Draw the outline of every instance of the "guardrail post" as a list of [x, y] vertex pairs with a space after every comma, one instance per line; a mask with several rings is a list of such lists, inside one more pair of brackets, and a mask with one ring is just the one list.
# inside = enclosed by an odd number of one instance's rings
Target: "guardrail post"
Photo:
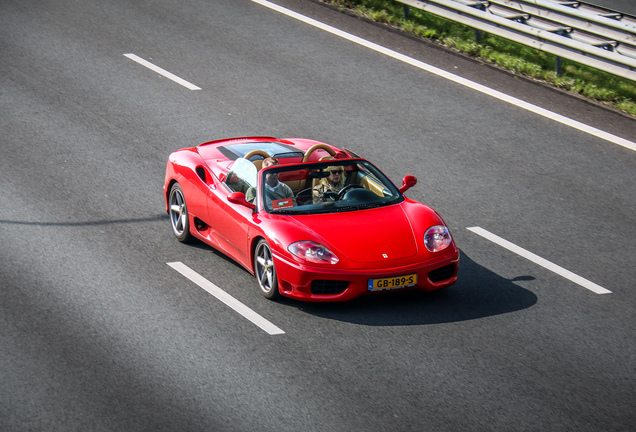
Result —
[[557, 77], [560, 77], [562, 74], [562, 57], [558, 56], [556, 58], [556, 73]]
[[408, 5], [404, 4], [403, 7], [404, 15], [404, 19], [407, 20], [409, 15], [410, 7]]

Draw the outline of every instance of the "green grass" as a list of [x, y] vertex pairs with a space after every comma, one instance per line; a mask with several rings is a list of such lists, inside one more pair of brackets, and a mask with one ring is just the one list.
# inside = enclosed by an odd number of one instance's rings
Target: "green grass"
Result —
[[416, 36], [434, 40], [448, 47], [486, 62], [493, 63], [514, 73], [532, 78], [608, 105], [636, 117], [636, 82], [607, 73], [564, 59], [562, 63], [562, 73], [558, 77], [556, 73], [556, 56], [492, 35], [484, 33], [478, 38], [474, 29], [411, 7], [407, 19], [404, 18], [404, 4], [391, 0], [319, 0], [335, 6], [342, 11], [347, 11], [361, 17], [390, 25]]

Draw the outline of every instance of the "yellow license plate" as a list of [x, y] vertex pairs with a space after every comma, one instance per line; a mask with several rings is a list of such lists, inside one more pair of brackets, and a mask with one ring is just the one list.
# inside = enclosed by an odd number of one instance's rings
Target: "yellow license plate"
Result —
[[375, 291], [397, 289], [406, 287], [414, 285], [417, 283], [417, 274], [412, 274], [408, 275], [387, 278], [373, 279], [368, 280], [368, 291]]

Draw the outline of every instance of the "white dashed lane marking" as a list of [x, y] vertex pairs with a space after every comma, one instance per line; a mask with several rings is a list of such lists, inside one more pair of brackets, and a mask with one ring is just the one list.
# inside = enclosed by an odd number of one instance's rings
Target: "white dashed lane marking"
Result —
[[585, 288], [598, 294], [607, 294], [612, 292], [596, 284], [543, 258], [516, 245], [480, 227], [469, 227], [467, 229], [482, 237], [487, 239], [549, 270]]
[[169, 262], [169, 266], [222, 302], [251, 322], [269, 334], [273, 336], [286, 333], [281, 329], [255, 312], [251, 309], [193, 270], [181, 262]]
[[123, 55], [128, 58], [149, 69], [150, 69], [171, 80], [191, 90], [201, 90], [201, 88], [161, 68], [153, 64], [134, 54], [129, 53]]

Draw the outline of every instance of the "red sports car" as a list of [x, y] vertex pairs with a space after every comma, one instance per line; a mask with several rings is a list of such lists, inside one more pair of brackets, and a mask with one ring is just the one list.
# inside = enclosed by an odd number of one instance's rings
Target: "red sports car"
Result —
[[312, 140], [298, 138], [244, 137], [212, 141], [171, 153], [167, 164], [164, 193], [173, 233], [181, 243], [199, 239], [235, 260], [254, 275], [263, 294], [271, 300], [281, 295], [308, 301], [344, 301], [366, 294], [401, 289], [436, 290], [453, 284], [457, 278], [459, 252], [444, 221], [434, 210], [423, 204], [406, 198], [403, 193], [418, 181], [408, 174], [399, 189], [374, 165], [350, 151]]

